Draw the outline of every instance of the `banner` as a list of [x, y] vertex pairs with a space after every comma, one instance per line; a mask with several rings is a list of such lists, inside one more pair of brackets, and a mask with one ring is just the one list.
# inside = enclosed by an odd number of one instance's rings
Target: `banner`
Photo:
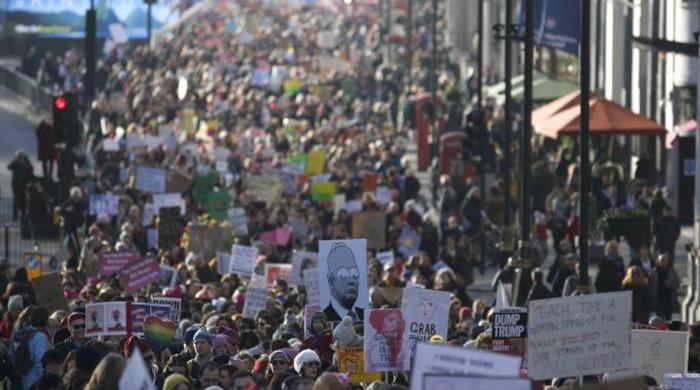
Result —
[[266, 287], [265, 278], [257, 274], [253, 274], [247, 289], [242, 315], [245, 318], [255, 319], [258, 312], [266, 307], [268, 298], [268, 290]]
[[441, 374], [427, 374], [423, 376], [422, 385], [422, 389], [436, 389], [434, 390], [444, 389], [494, 390], [503, 389], [512, 390], [531, 390], [531, 384], [529, 380], [516, 378], [484, 378], [472, 376]]
[[[425, 374], [439, 374], [468, 375], [501, 378], [518, 378], [520, 373], [521, 359], [517, 357], [493, 353], [454, 347], [438, 344], [418, 343], [414, 355], [418, 357], [414, 360], [410, 373], [410, 385], [412, 390], [423, 390], [422, 383]], [[457, 387], [461, 389], [465, 387]]]
[[166, 193], [162, 194], [153, 194], [153, 203], [157, 210], [168, 207], [179, 207], [181, 215], [185, 215], [186, 211], [186, 203], [181, 194], [179, 193]]
[[663, 383], [664, 385], [664, 389], [677, 390], [696, 390], [700, 388], [700, 374], [695, 373], [687, 374], [678, 374], [675, 373], [671, 374], [665, 374]]
[[363, 317], [363, 311], [368, 308], [367, 265], [367, 241], [362, 239], [353, 240], [322, 240], [319, 244], [319, 262], [318, 275], [321, 305], [329, 321], [340, 321], [344, 316], [349, 315], [356, 321], [361, 321]]
[[141, 166], [136, 166], [135, 171], [135, 180], [134, 185], [136, 190], [156, 194], [165, 192], [167, 172], [163, 169]]
[[610, 375], [615, 378], [624, 376], [628, 377], [648, 375], [656, 379], [657, 383], [663, 383], [665, 373], [686, 373], [688, 364], [689, 332], [648, 330], [640, 330], [632, 329], [631, 334], [631, 361], [628, 369]]
[[630, 367], [630, 334], [632, 299], [630, 291], [531, 301], [528, 310], [528, 327], [527, 364], [529, 377], [538, 380], [561, 377], [592, 375], [623, 370]]
[[338, 372], [350, 375], [349, 376], [349, 383], [359, 384], [363, 382], [368, 383], [381, 380], [381, 373], [377, 372], [365, 372], [364, 347], [348, 348], [337, 347], [336, 351], [338, 362]]
[[431, 290], [415, 287], [408, 287], [403, 289], [402, 302], [402, 308], [408, 324], [408, 338], [410, 351], [414, 351], [415, 347], [418, 342], [428, 342], [433, 335], [439, 335], [447, 341], [449, 316], [450, 298], [451, 293], [442, 291]]
[[139, 253], [133, 250], [124, 250], [126, 251], [114, 252], [108, 252], [104, 251], [99, 253], [99, 273], [103, 276], [108, 276], [120, 271], [122, 269], [129, 265], [139, 260], [140, 256]]
[[258, 253], [258, 248], [239, 245], [233, 245], [231, 252], [231, 256], [229, 273], [234, 273], [241, 276], [250, 277], [252, 276]]
[[[548, 47], [567, 52], [575, 55], [579, 55], [580, 25], [580, 18], [581, 0], [570, 0], [566, 1], [556, 0], [536, 0], [534, 8], [534, 29], [535, 45]], [[524, 2], [521, 2], [521, 6], [519, 19], [522, 26], [525, 24], [525, 13]]]
[[367, 310], [364, 319], [364, 340], [365, 358], [364, 371], [369, 372], [387, 372], [408, 370], [410, 365], [410, 354], [407, 328], [402, 309], [376, 309], [374, 310]]
[[136, 292], [141, 288], [149, 284], [159, 282], [161, 274], [157, 259], [153, 256], [148, 256], [122, 269], [119, 274], [120, 283], [125, 290], [129, 292]]
[[352, 234], [353, 238], [362, 238], [367, 239], [367, 245], [369, 249], [382, 249], [386, 247], [386, 214], [378, 211], [365, 211], [363, 212], [358, 212], [352, 215]]

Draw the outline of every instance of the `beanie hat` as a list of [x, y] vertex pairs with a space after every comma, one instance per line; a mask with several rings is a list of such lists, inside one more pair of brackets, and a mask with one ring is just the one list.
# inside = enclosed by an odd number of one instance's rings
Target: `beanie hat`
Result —
[[317, 353], [311, 349], [307, 349], [300, 352], [296, 356], [294, 360], [294, 368], [297, 373], [301, 374], [303, 366], [309, 363], [314, 362], [320, 364], [320, 359]]
[[132, 335], [127, 340], [124, 345], [124, 352], [123, 350], [124, 355], [128, 360], [131, 356], [135, 347], [138, 347], [140, 352], [143, 354], [146, 351], [151, 349], [145, 340], [144, 340]]
[[20, 311], [24, 308], [23, 301], [23, 297], [20, 295], [11, 295], [8, 301], [8, 310], [11, 311]]
[[91, 372], [93, 371], [102, 357], [97, 349], [92, 346], [88, 345], [84, 345], [76, 349], [75, 358], [75, 365], [78, 369]]
[[213, 344], [213, 338], [211, 334], [206, 329], [202, 328], [198, 329], [200, 330], [197, 330], [195, 334], [194, 333], [193, 341], [196, 341], [200, 339], [205, 341], [211, 345]]
[[355, 330], [352, 323], [352, 319], [350, 316], [346, 316], [335, 328], [333, 331], [333, 335], [337, 342], [337, 345], [343, 347], [349, 346], [354, 340], [356, 335]]
[[228, 344], [228, 337], [222, 334], [218, 334], [212, 337], [212, 345], [215, 349], [216, 348], [220, 346], [224, 346]]
[[212, 385], [214, 386], [209, 386], [203, 389], [206, 390], [223, 390], [223, 388], [217, 385]]
[[471, 308], [467, 307], [461, 307], [459, 311], [459, 318], [460, 322], [462, 322], [470, 318], [471, 314]]
[[185, 383], [191, 385], [189, 381], [186, 377], [182, 375], [177, 373], [173, 373], [168, 376], [165, 380], [163, 386], [163, 390], [173, 390], [179, 385]]
[[280, 349], [279, 349], [272, 352], [269, 357], [269, 361], [271, 362], [278, 358], [281, 358], [291, 363], [292, 359], [290, 357], [284, 350]]
[[430, 337], [430, 343], [433, 344], [442, 344], [444, 340], [442, 336], [435, 334]]
[[68, 327], [72, 327], [75, 322], [80, 321], [85, 321], [85, 314], [82, 313], [72, 312], [68, 318]]
[[193, 325], [185, 329], [184, 336], [184, 338], [185, 342], [189, 344], [193, 341], [194, 336], [201, 327], [202, 326], [197, 325]]

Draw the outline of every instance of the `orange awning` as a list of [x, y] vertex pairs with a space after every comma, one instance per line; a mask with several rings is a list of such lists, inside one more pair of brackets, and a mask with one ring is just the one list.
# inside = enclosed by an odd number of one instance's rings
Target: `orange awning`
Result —
[[[661, 125], [614, 102], [605, 99], [592, 93], [589, 101], [590, 113], [590, 134], [595, 135], [608, 134], [615, 135], [628, 134], [661, 136], [667, 132]], [[580, 131], [580, 93], [576, 91], [534, 111], [532, 123], [535, 132], [551, 138], [558, 138], [564, 135], [575, 135]]]

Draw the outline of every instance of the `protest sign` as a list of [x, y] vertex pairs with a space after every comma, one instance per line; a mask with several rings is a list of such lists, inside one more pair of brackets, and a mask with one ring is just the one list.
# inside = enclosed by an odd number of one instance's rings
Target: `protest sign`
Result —
[[111, 216], [117, 215], [118, 209], [119, 197], [111, 192], [107, 192], [102, 194], [92, 193], [89, 199], [89, 214], [95, 216], [103, 214]]
[[177, 280], [177, 271], [175, 268], [160, 264], [160, 277], [159, 286], [163, 288], [175, 287]]
[[535, 380], [561, 377], [591, 375], [627, 369], [630, 365], [630, 347], [631, 291], [620, 292], [531, 301], [528, 312], [528, 333], [527, 356], [528, 375]]
[[168, 207], [176, 207], [180, 208], [181, 215], [185, 215], [186, 211], [186, 203], [181, 194], [179, 193], [166, 193], [162, 194], [153, 194], [153, 203], [157, 210]]
[[234, 226], [236, 236], [240, 237], [248, 235], [248, 223], [246, 214], [245, 209], [241, 208], [233, 208], [228, 210], [228, 215], [229, 219]]
[[310, 186], [310, 190], [313, 201], [333, 201], [336, 194], [336, 182], [318, 182], [312, 182]]
[[166, 192], [171, 193], [183, 193], [188, 190], [189, 190], [192, 185], [192, 177], [178, 170], [168, 170], [166, 184]]
[[162, 320], [166, 320], [170, 321], [171, 315], [171, 309], [169, 305], [151, 304], [150, 309], [150, 316], [158, 318]]
[[402, 228], [399, 240], [399, 251], [407, 258], [419, 252], [420, 248], [421, 240], [421, 236], [412, 228], [407, 226]]
[[135, 173], [135, 178], [134, 185], [137, 190], [156, 194], [165, 192], [167, 172], [163, 169], [155, 168], [144, 166], [136, 166]]
[[42, 275], [43, 258], [42, 254], [38, 253], [31, 252], [23, 253], [23, 259], [24, 267], [26, 271], [27, 277], [30, 281]]
[[190, 222], [187, 231], [187, 248], [188, 252], [193, 252], [201, 255], [206, 259], [211, 259], [215, 257], [217, 251], [227, 251], [231, 248], [232, 239], [231, 226], [221, 225], [216, 226], [206, 223], [198, 223]]
[[402, 306], [408, 325], [408, 338], [410, 351], [414, 351], [415, 345], [419, 342], [429, 341], [433, 335], [440, 335], [445, 341], [447, 338], [449, 314], [450, 293], [448, 292], [413, 287], [413, 288], [403, 288]]
[[531, 390], [531, 384], [529, 380], [517, 378], [487, 378], [461, 375], [439, 374], [427, 374], [423, 376], [422, 385], [422, 389], [443, 390], [455, 390], [459, 389], [480, 390]]
[[381, 252], [377, 253], [376, 258], [382, 265], [389, 264], [394, 262], [394, 255], [393, 251], [384, 251], [386, 252]]
[[664, 389], [673, 390], [695, 390], [700, 389], [700, 374], [694, 373], [687, 374], [675, 373], [670, 373], [664, 375], [663, 385], [664, 383]]
[[319, 175], [323, 173], [325, 164], [325, 152], [322, 150], [315, 149], [310, 151], [307, 155], [307, 159], [306, 163], [305, 172], [308, 175]]
[[217, 257], [216, 255], [217, 263], [217, 273], [222, 276], [228, 273], [230, 268], [230, 254], [226, 252], [217, 252]]
[[377, 188], [375, 192], [375, 198], [378, 204], [383, 205], [385, 205], [391, 202], [392, 198], [392, 194], [390, 189], [386, 186], [377, 187]]
[[283, 82], [283, 90], [285, 94], [294, 94], [301, 91], [302, 87], [301, 82], [297, 79], [288, 79]]
[[496, 308], [494, 311], [492, 323], [492, 335], [493, 339], [501, 339], [524, 338], [527, 336], [527, 309], [518, 307], [506, 307], [504, 308]]
[[345, 207], [344, 207], [347, 212], [351, 214], [362, 210], [363, 206], [362, 201], [360, 200], [351, 200], [353, 201], [348, 201], [345, 203]]
[[341, 210], [345, 209], [346, 199], [346, 195], [342, 193], [341, 194], [337, 194], [334, 198], [334, 216], [337, 216], [340, 211]]
[[233, 273], [250, 278], [253, 273], [258, 252], [258, 248], [239, 245], [233, 245], [231, 252], [231, 256], [229, 273]]
[[34, 288], [36, 299], [40, 304], [50, 312], [53, 312], [57, 310], [64, 310], [68, 309], [68, 304], [63, 292], [63, 288], [61, 282], [61, 277], [59, 273], [52, 273], [48, 274], [42, 275], [31, 280], [32, 287]]
[[323, 71], [334, 71], [338, 73], [347, 73], [353, 70], [352, 66], [349, 62], [344, 60], [340, 58], [328, 56], [320, 56], [318, 62], [319, 60], [319, 68]]
[[175, 324], [179, 324], [180, 320], [181, 312], [181, 305], [182, 301], [181, 298], [159, 297], [155, 297], [150, 299], [151, 304], [158, 305], [169, 306], [170, 310], [169, 311], [170, 316], [169, 320]]
[[336, 351], [338, 362], [338, 372], [350, 375], [349, 376], [349, 383], [353, 383], [358, 384], [364, 382], [369, 383], [381, 380], [381, 373], [377, 372], [365, 372], [365, 360], [364, 349], [363, 347], [347, 348], [337, 347]]
[[368, 372], [384, 372], [409, 370], [410, 354], [407, 328], [402, 309], [375, 309], [366, 311], [364, 318], [364, 338], [365, 360], [364, 370]]
[[363, 175], [362, 182], [362, 187], [363, 191], [368, 192], [375, 192], [378, 186], [378, 175], [375, 173], [370, 173], [368, 172]]
[[134, 292], [151, 283], [159, 282], [160, 278], [160, 269], [156, 258], [152, 256], [149, 256], [130, 264], [119, 272], [120, 283], [125, 290], [129, 292]]
[[251, 78], [251, 86], [262, 87], [268, 85], [270, 78], [270, 69], [265, 69], [258, 68], [253, 71]]
[[131, 318], [130, 325], [131, 323], [130, 333], [137, 336], [143, 334], [143, 325], [146, 317], [150, 314], [151, 306], [149, 303], [139, 302], [131, 303]]
[[[367, 241], [363, 239], [353, 240], [322, 240], [319, 244], [319, 262], [318, 275], [321, 304], [329, 321], [340, 321], [344, 316], [349, 315], [356, 321], [361, 321], [363, 317], [363, 312], [368, 306], [367, 267]], [[337, 308], [341, 308], [339, 313]]]
[[269, 176], [251, 175], [246, 177], [246, 192], [251, 201], [265, 203], [269, 203], [278, 198], [282, 192], [283, 186], [282, 182], [279, 176]]
[[159, 216], [158, 221], [158, 248], [168, 250], [175, 246], [179, 245], [181, 239], [183, 227], [185, 222], [181, 214], [181, 208], [177, 206], [175, 207], [166, 207], [160, 208], [158, 212]]
[[324, 30], [317, 32], [317, 38], [316, 42], [319, 47], [323, 49], [331, 49], [335, 47], [335, 35], [333, 30]]
[[156, 216], [158, 210], [156, 209], [155, 205], [150, 203], [146, 203], [143, 207], [142, 220], [142, 224], [145, 226], [151, 225], [154, 221], [154, 217]]
[[299, 286], [304, 286], [304, 276], [303, 272], [308, 269], [313, 269], [318, 267], [318, 256], [316, 253], [299, 251], [295, 250], [293, 253], [292, 261], [291, 280], [292, 285]]
[[353, 214], [352, 219], [352, 234], [353, 238], [363, 238], [367, 239], [367, 247], [370, 249], [381, 249], [386, 247], [386, 216], [383, 212], [375, 211], [366, 211]]
[[145, 390], [156, 390], [152, 380], [151, 375], [137, 346], [128, 361], [123, 371], [119, 380], [119, 390], [130, 390], [134, 389]]
[[421, 342], [416, 345], [414, 356], [421, 357], [413, 360], [410, 381], [412, 390], [423, 390], [422, 381], [425, 374], [440, 374], [469, 375], [502, 378], [518, 378], [520, 373], [521, 359], [517, 357], [476, 350], [466, 349], [437, 344], [430, 344]]
[[312, 334], [313, 321], [313, 317], [316, 313], [321, 312], [320, 306], [316, 305], [310, 305], [308, 304], [304, 306], [304, 336], [305, 338]]
[[105, 314], [105, 306], [103, 302], [98, 303], [90, 303], [85, 305], [85, 314], [86, 318], [85, 323], [85, 335], [89, 337], [102, 335], [106, 331]]
[[213, 191], [215, 187], [218, 182], [218, 177], [216, 173], [210, 173], [206, 175], [195, 175], [193, 182], [192, 194], [195, 201], [198, 205], [204, 206], [208, 205], [208, 199], [209, 193]]
[[268, 296], [268, 291], [264, 277], [256, 274], [253, 274], [247, 289], [242, 315], [245, 318], [249, 318], [254, 319], [258, 312], [266, 307]]
[[611, 381], [601, 384], [593, 384], [587, 385], [581, 388], [583, 390], [648, 390], [649, 388], [646, 384], [644, 377], [637, 377], [635, 378], [628, 378], [620, 380]]
[[314, 268], [310, 269], [302, 270], [304, 282], [304, 286], [306, 291], [307, 303], [311, 305], [320, 305], [320, 298], [319, 275], [318, 268]]
[[685, 373], [688, 365], [688, 332], [648, 330], [642, 330], [632, 329], [631, 334], [631, 361], [628, 369], [611, 374], [612, 377], [628, 377], [648, 375], [656, 379], [657, 383], [663, 383], [665, 373]]
[[230, 206], [231, 198], [227, 191], [217, 191], [213, 192], [209, 192], [207, 198], [207, 208], [209, 213], [211, 217], [220, 222], [228, 219], [228, 210]]
[[265, 266], [265, 270], [266, 284], [269, 289], [273, 286], [274, 281], [280, 279], [285, 281], [289, 284], [291, 284], [291, 278], [292, 264], [273, 264], [267, 263]]
[[86, 327], [85, 332], [86, 336], [93, 336], [122, 335], [126, 335], [127, 317], [126, 302], [102, 302], [96, 303], [86, 304], [85, 308], [86, 318]]
[[103, 276], [108, 276], [117, 272], [132, 263], [136, 262], [140, 257], [139, 252], [132, 250], [125, 250], [118, 252], [101, 252], [98, 259], [99, 263], [99, 273]]

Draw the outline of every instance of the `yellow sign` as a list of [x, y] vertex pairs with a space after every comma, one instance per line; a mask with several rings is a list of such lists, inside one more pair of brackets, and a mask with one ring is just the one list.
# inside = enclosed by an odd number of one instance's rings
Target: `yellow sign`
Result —
[[312, 182], [310, 190], [313, 200], [318, 201], [330, 201], [334, 200], [336, 193], [336, 182]]
[[302, 87], [301, 82], [297, 79], [290, 79], [283, 82], [283, 89], [286, 94], [294, 94], [301, 91]]
[[360, 347], [354, 348], [339, 348], [336, 349], [338, 360], [338, 368], [341, 373], [346, 373], [350, 375], [349, 380], [350, 383], [360, 383], [364, 382], [369, 383], [374, 381], [381, 380], [381, 373], [377, 372], [364, 372], [364, 348]]
[[325, 155], [324, 151], [320, 150], [313, 150], [308, 153], [307, 162], [305, 173], [309, 175], [318, 175], [323, 173], [325, 164]]
[[42, 255], [38, 253], [25, 253], [23, 256], [24, 262], [24, 266], [27, 272], [28, 279], [31, 280], [38, 277], [42, 275]]

